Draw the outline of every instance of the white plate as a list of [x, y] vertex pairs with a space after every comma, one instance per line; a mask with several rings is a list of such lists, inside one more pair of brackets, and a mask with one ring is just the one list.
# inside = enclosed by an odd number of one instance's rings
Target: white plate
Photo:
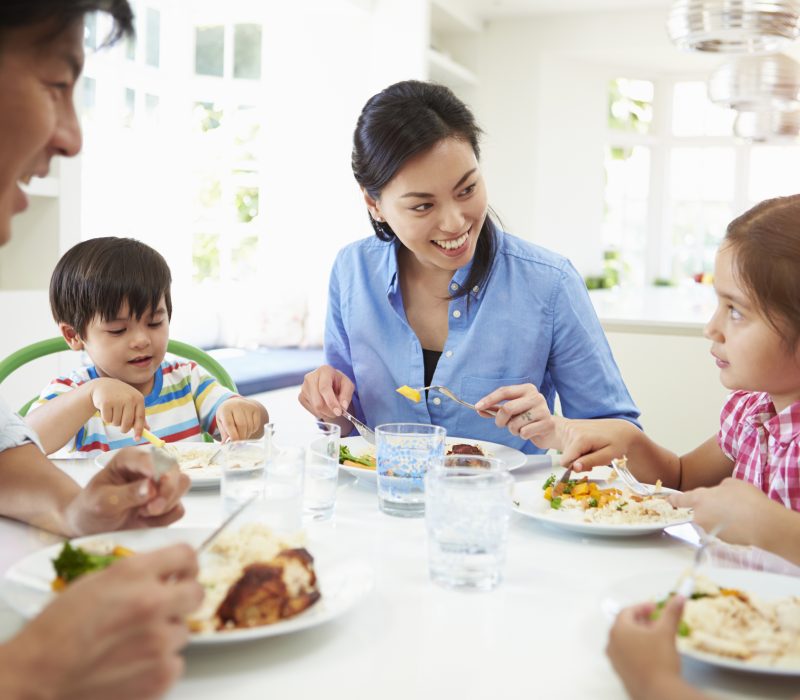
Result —
[[[753, 594], [764, 600], [770, 600], [797, 595], [800, 590], [800, 578], [754, 570], [702, 566], [698, 572], [721, 587], [734, 588]], [[666, 571], [653, 571], [623, 580], [615, 584], [603, 598], [602, 607], [610, 619], [623, 607], [647, 601], [659, 601], [665, 599], [673, 589], [681, 571], [673, 569]], [[753, 663], [689, 649], [680, 649], [683, 656], [719, 667], [766, 674], [800, 676], [800, 667], [785, 668]]]
[[[193, 645], [228, 643], [281, 635], [322, 624], [344, 613], [372, 589], [373, 569], [365, 562], [349, 558], [338, 553], [335, 546], [309, 543], [308, 548], [315, 560], [315, 569], [321, 594], [320, 600], [305, 611], [290, 619], [259, 627], [192, 634], [189, 643]], [[62, 543], [31, 553], [8, 569], [0, 591], [8, 604], [27, 618], [35, 615], [54, 597], [49, 585], [54, 577], [52, 561], [62, 549]], [[208, 528], [180, 528], [172, 527], [114, 532], [80, 538], [71, 542], [79, 544], [99, 541], [122, 545], [139, 553], [179, 542], [186, 542], [194, 546], [199, 545], [212, 530]]]
[[[551, 508], [549, 502], [543, 498], [543, 485], [547, 477], [515, 484], [513, 494], [514, 510], [523, 515], [562, 529], [584, 535], [614, 537], [637, 536], [655, 533], [672, 526], [691, 521], [691, 517], [663, 522], [653, 522], [638, 524], [613, 524], [589, 522], [584, 521], [581, 510], [556, 510]], [[597, 482], [600, 487], [619, 486], [621, 482], [607, 483], [596, 478], [592, 479]], [[600, 469], [592, 471], [600, 473]]]
[[[508, 470], [513, 470], [523, 465], [527, 458], [526, 454], [514, 448], [489, 441], [447, 436], [446, 441], [447, 448], [454, 444], [467, 444], [478, 445], [483, 448], [486, 455], [503, 461]], [[361, 436], [349, 436], [341, 439], [341, 444], [348, 447], [355, 456], [360, 456], [366, 452], [375, 452], [375, 447], [366, 442]], [[376, 484], [377, 480], [376, 470], [339, 464], [340, 468], [364, 482]]]
[[[217, 466], [213, 466], [183, 469], [184, 473], [191, 478], [191, 488], [211, 488], [219, 486], [221, 477], [221, 468]], [[179, 451], [209, 451], [209, 456], [220, 448], [220, 443], [190, 442], [169, 443], [171, 448]], [[95, 463], [102, 468], [108, 463], [119, 450], [111, 450], [95, 457]], [[149, 446], [139, 446], [145, 448]]]

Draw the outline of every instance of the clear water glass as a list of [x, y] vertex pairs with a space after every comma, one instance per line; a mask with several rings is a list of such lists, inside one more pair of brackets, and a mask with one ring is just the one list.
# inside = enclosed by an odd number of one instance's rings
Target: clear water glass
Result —
[[271, 460], [273, 427], [271, 423], [264, 426], [264, 437], [257, 439], [226, 442], [222, 447], [222, 463], [220, 489], [223, 513], [227, 515], [236, 510], [238, 506], [255, 495], [258, 499], [263, 498], [267, 463]]
[[335, 506], [338, 482], [339, 462], [340, 426], [318, 420], [315, 424], [315, 431], [311, 438], [307, 447], [304, 481], [304, 514], [314, 520], [327, 520], [333, 517]]
[[429, 571], [431, 579], [438, 584], [451, 589], [492, 590], [501, 582], [506, 555], [507, 538], [510, 518], [513, 480], [499, 459], [469, 455], [450, 455], [426, 474], [426, 525], [428, 537]]
[[273, 449], [273, 455], [267, 466], [264, 492], [262, 521], [275, 532], [283, 534], [293, 534], [302, 529], [303, 504], [306, 449], [297, 447], [279, 448]]
[[424, 477], [430, 466], [441, 461], [444, 457], [446, 432], [443, 427], [424, 424], [405, 423], [382, 424], [376, 427], [377, 461], [377, 488], [379, 509], [386, 514], [403, 517], [422, 517], [425, 512], [425, 490]]

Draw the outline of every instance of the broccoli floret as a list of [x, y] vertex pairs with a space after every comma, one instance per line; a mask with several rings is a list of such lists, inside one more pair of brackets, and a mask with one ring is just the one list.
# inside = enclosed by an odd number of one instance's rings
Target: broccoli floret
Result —
[[543, 485], [542, 488], [544, 490], [554, 485], [556, 481], [556, 476], [552, 473], [546, 480]]
[[369, 456], [359, 457], [352, 454], [347, 446], [341, 445], [339, 455], [339, 464], [343, 463], [344, 461], [348, 461], [361, 464], [367, 467], [374, 468], [375, 464], [371, 460]]
[[553, 509], [559, 509], [563, 500], [559, 497], [555, 497], [550, 500], [550, 507]]
[[59, 578], [67, 582], [72, 581], [84, 574], [93, 571], [98, 571], [106, 568], [120, 557], [113, 555], [93, 555], [78, 547], [73, 548], [69, 542], [65, 542], [61, 552], [57, 558], [53, 560], [54, 567]]
[[596, 498], [593, 497], [589, 499], [588, 504], [589, 507], [598, 507], [598, 502]]

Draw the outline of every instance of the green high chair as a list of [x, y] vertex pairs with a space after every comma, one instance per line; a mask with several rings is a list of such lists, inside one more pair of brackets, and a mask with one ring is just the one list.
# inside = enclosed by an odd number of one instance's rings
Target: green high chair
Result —
[[[0, 384], [18, 368], [36, 359], [60, 352], [71, 351], [64, 338], [59, 336], [31, 344], [16, 351], [0, 361]], [[228, 373], [220, 363], [204, 351], [192, 345], [176, 340], [169, 340], [167, 350], [171, 354], [195, 362], [211, 374], [224, 386], [230, 390], [238, 393], [236, 385]], [[19, 414], [25, 417], [31, 405], [37, 400], [38, 395], [29, 401], [20, 409]]]

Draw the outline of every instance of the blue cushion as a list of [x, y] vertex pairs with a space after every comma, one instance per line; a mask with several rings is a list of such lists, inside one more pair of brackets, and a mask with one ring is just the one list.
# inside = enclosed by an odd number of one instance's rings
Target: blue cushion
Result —
[[213, 357], [227, 370], [236, 384], [241, 395], [249, 395], [302, 384], [305, 374], [324, 364], [324, 352], [322, 348], [263, 348], [253, 349], [229, 348], [217, 348], [206, 351]]

